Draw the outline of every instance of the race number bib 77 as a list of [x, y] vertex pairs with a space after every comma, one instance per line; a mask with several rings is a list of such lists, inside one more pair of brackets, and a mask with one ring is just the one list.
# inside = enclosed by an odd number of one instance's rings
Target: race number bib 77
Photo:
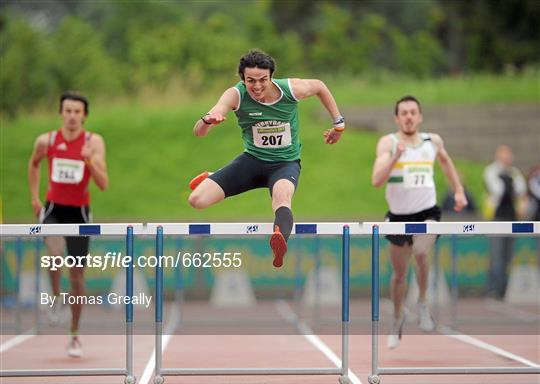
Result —
[[84, 175], [84, 171], [85, 163], [80, 160], [67, 159], [61, 158], [54, 158], [52, 162], [52, 166], [51, 179], [53, 182], [67, 184], [76, 184], [81, 182]]
[[432, 165], [406, 165], [403, 169], [403, 180], [405, 188], [415, 188], [432, 187], [434, 186], [433, 173], [433, 169]]
[[286, 147], [291, 145], [291, 128], [289, 122], [278, 125], [270, 126], [258, 126], [256, 125], [252, 126], [253, 137], [254, 145], [260, 148], [277, 148]]

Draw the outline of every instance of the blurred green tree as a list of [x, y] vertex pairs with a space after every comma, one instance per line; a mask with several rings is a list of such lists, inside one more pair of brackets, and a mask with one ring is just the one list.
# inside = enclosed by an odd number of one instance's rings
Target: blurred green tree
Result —
[[51, 46], [40, 32], [30, 26], [26, 20], [6, 18], [0, 38], [0, 90], [0, 109], [12, 116], [21, 105], [32, 105], [54, 91], [56, 87], [55, 81], [52, 77], [52, 61]]
[[74, 17], [69, 16], [64, 19], [53, 35], [51, 41], [53, 47], [52, 52], [53, 56], [52, 71], [58, 88], [62, 90], [69, 89], [82, 89], [87, 92], [95, 90], [106, 91], [106, 93], [112, 93], [122, 88], [120, 64], [107, 54], [104, 49], [101, 35], [88, 23]]
[[229, 83], [234, 76], [238, 57], [252, 47], [262, 49], [279, 59], [278, 76], [317, 76], [321, 73], [371, 76], [389, 71], [419, 77], [468, 72], [501, 72], [508, 69], [519, 70], [540, 64], [540, 0], [492, 0], [453, 1], [441, 0], [303, 0], [287, 1], [275, 0], [185, 1], [179, 0], [117, 1], [3, 0], [0, 4], [0, 57], [2, 68], [0, 75], [0, 110], [13, 115], [20, 106], [31, 107], [52, 94], [69, 87], [107, 94], [138, 91], [148, 86], [163, 88], [175, 83], [195, 91], [214, 83]]

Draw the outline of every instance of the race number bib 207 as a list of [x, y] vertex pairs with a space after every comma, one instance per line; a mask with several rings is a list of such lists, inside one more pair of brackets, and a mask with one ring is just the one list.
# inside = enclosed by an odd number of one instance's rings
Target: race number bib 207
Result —
[[252, 126], [253, 140], [255, 146], [261, 148], [277, 148], [286, 147], [291, 145], [291, 128], [289, 122], [285, 123], [281, 123], [278, 125], [264, 126], [256, 125]]
[[406, 165], [403, 169], [403, 180], [405, 188], [415, 188], [432, 187], [434, 186], [433, 173], [433, 169], [432, 165]]
[[58, 158], [54, 158], [52, 162], [52, 166], [51, 179], [53, 182], [67, 184], [76, 184], [82, 181], [84, 174], [84, 170], [85, 164], [82, 160], [77, 160]]

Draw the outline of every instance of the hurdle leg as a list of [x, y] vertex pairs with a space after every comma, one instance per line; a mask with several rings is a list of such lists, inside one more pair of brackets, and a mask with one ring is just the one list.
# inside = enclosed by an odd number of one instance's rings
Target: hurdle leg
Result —
[[315, 276], [314, 274], [315, 280], [315, 292], [314, 313], [315, 323], [318, 327], [322, 321], [321, 316], [321, 284], [320, 280], [321, 272], [321, 264], [320, 245], [320, 241], [319, 237], [315, 237]]
[[39, 306], [40, 300], [40, 285], [41, 275], [40, 271], [41, 271], [40, 265], [41, 249], [42, 240], [40, 238], [36, 238], [35, 247], [35, 258], [34, 262], [35, 272], [35, 289], [34, 293], [35, 297], [34, 313], [35, 333], [36, 335], [40, 334], [41, 327], [40, 320], [40, 310]]
[[348, 225], [343, 226], [342, 247], [342, 371], [339, 380], [339, 384], [350, 384], [351, 382], [348, 376], [349, 350], [349, 302], [349, 293], [350, 291], [349, 286], [350, 264], [350, 229]]
[[451, 313], [451, 321], [452, 327], [456, 328], [457, 322], [457, 302], [459, 294], [458, 288], [457, 271], [457, 237], [454, 233], [451, 237], [451, 303], [450, 307]]
[[[155, 310], [155, 330], [156, 334], [155, 345], [155, 363], [154, 384], [161, 384], [165, 381], [162, 375], [162, 340], [163, 326], [162, 322], [163, 304], [163, 272], [161, 263], [157, 263], [155, 275], [155, 295], [156, 299]], [[156, 257], [159, 258], [163, 253], [163, 227], [159, 226], [157, 229], [156, 238]]]
[[372, 372], [367, 381], [371, 384], [376, 384], [380, 383], [378, 363], [378, 346], [379, 324], [379, 227], [375, 224], [372, 229], [372, 288], [371, 297], [372, 305], [371, 309], [372, 313]]
[[[439, 318], [440, 303], [439, 302], [439, 280], [440, 258], [440, 245], [439, 241], [435, 241], [434, 253], [433, 260], [434, 273], [433, 280], [434, 285], [433, 286], [434, 297], [433, 298], [433, 314], [436, 322]], [[429, 283], [429, 277], [428, 279], [428, 285]], [[429, 285], [428, 287], [428, 293], [429, 291]]]
[[[136, 379], [133, 373], [133, 304], [130, 300], [126, 305], [126, 376], [124, 380], [124, 384], [135, 384]], [[133, 278], [134, 258], [133, 245], [134, 241], [133, 234], [133, 226], [127, 226], [126, 247], [126, 255], [131, 257], [129, 266], [126, 269], [126, 297], [133, 297]]]
[[20, 298], [21, 280], [23, 252], [23, 244], [22, 240], [19, 236], [16, 240], [16, 272], [15, 270], [16, 277], [16, 281], [15, 316], [15, 330], [16, 334], [21, 334], [21, 320], [22, 322], [21, 306], [22, 304]]

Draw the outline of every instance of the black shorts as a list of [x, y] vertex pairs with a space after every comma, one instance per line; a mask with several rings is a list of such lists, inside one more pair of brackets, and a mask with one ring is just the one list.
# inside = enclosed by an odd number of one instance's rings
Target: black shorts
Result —
[[[441, 209], [437, 206], [412, 214], [400, 215], [393, 214], [389, 211], [385, 217], [386, 221], [393, 222], [424, 222], [428, 220], [437, 221], [441, 221]], [[398, 246], [403, 246], [406, 244], [413, 245], [413, 235], [385, 235], [386, 239], [391, 243]]]
[[259, 160], [252, 155], [244, 152], [227, 165], [208, 177], [221, 187], [225, 193], [225, 197], [233, 196], [254, 189], [268, 187], [271, 194], [273, 186], [279, 179], [286, 179], [292, 182], [296, 190], [298, 183], [301, 169], [300, 160], [295, 161], [277, 162], [270, 162]]
[[[47, 224], [81, 224], [90, 222], [90, 210], [88, 206], [70, 206], [62, 205], [52, 202], [47, 201], [40, 214], [40, 223]], [[87, 256], [89, 249], [89, 236], [65, 236], [68, 255], [73, 256]]]

